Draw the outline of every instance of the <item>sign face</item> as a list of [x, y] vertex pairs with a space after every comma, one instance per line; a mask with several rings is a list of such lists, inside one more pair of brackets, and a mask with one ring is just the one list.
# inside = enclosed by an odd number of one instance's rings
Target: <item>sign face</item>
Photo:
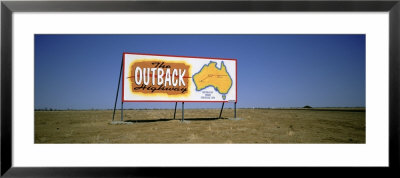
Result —
[[132, 53], [123, 53], [123, 73], [122, 96], [123, 102], [237, 102], [237, 66], [236, 59], [209, 58], [201, 57], [194, 57], [146, 54]]

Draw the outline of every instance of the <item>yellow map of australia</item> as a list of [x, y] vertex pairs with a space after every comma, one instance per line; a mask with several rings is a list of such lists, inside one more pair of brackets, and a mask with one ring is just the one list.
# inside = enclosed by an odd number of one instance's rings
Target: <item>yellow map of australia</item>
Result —
[[222, 98], [225, 100], [226, 99], [226, 95], [229, 91], [232, 85], [232, 80], [228, 73], [226, 69], [226, 67], [222, 61], [221, 64], [221, 68], [217, 68], [216, 66], [216, 62], [211, 61], [211, 62], [203, 66], [201, 70], [192, 77], [195, 84], [196, 90], [199, 91], [204, 89], [210, 86], [215, 88], [215, 90], [221, 94], [222, 94]]

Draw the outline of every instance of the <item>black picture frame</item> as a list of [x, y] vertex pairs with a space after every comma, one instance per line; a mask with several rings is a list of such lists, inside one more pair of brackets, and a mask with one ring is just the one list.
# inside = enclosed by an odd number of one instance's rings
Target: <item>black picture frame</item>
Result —
[[[232, 12], [239, 11], [275, 11], [312, 12], [328, 11], [337, 12], [389, 12], [389, 111], [389, 167], [371, 168], [354, 168], [368, 174], [372, 170], [386, 171], [397, 174], [399, 166], [399, 112], [400, 90], [399, 86], [400, 66], [400, 5], [399, 0], [386, 1], [376, 0], [355, 1], [351, 0], [339, 1], [314, 0], [292, 1], [288, 0], [274, 1], [263, 0], [265, 1], [1, 1], [1, 8], [1, 176], [10, 177], [129, 177], [134, 176], [138, 177], [151, 176], [175, 176], [182, 175], [181, 168], [113, 167], [92, 167], [88, 168], [78, 167], [52, 168], [48, 167], [34, 168], [12, 167], [12, 43], [12, 24], [13, 12], [116, 12], [139, 11], [158, 11], [162, 12], [173, 11], [181, 12], [190, 11], [210, 12], [215, 11], [228, 11]], [[191, 172], [188, 176], [195, 175], [214, 175], [219, 172], [223, 175], [241, 173], [258, 174], [265, 175], [266, 169], [271, 170], [271, 168], [253, 168], [245, 171], [241, 168], [188, 168], [184, 168], [186, 173]], [[288, 171], [278, 168], [277, 172], [284, 175], [288, 173], [304, 173], [309, 171], [300, 171], [296, 168], [289, 168], [297, 171]], [[326, 168], [316, 168], [328, 171], [322, 174], [338, 175], [342, 173]]]

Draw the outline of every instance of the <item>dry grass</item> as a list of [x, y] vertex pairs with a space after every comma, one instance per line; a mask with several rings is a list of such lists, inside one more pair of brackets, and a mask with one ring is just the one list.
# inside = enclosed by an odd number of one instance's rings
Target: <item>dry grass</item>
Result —
[[[265, 109], [237, 109], [237, 115], [241, 120], [227, 119], [233, 117], [233, 109], [224, 109], [222, 119], [216, 119], [219, 114], [219, 109], [185, 109], [185, 122], [181, 122], [181, 111], [177, 111], [177, 118], [173, 120], [173, 110], [124, 110], [124, 120], [133, 124], [119, 125], [111, 125], [112, 111], [35, 111], [35, 143], [365, 143], [365, 111], [347, 110], [338, 111], [332, 110], [287, 110]], [[115, 119], [120, 121], [120, 112], [118, 111]]]

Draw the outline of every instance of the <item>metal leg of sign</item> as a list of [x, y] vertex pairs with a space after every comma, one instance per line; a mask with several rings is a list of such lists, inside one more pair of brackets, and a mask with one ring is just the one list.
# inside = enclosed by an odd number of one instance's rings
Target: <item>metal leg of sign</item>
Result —
[[123, 102], [121, 102], [121, 121], [123, 121]]
[[112, 121], [114, 121], [114, 119], [116, 107], [118, 96], [120, 83], [121, 79], [123, 64], [123, 60], [121, 60], [121, 65], [119, 77], [117, 89], [115, 102], [114, 107], [113, 116]]
[[218, 119], [222, 118], [221, 117], [224, 105], [224, 101], [222, 104], [222, 106], [220, 111], [219, 118]]
[[236, 103], [238, 102], [235, 102], [234, 105], [234, 118], [236, 118]]
[[177, 106], [177, 102], [176, 101], [174, 114], [174, 118], [175, 120]]
[[184, 102], [182, 102], [182, 123], [184, 120]]

